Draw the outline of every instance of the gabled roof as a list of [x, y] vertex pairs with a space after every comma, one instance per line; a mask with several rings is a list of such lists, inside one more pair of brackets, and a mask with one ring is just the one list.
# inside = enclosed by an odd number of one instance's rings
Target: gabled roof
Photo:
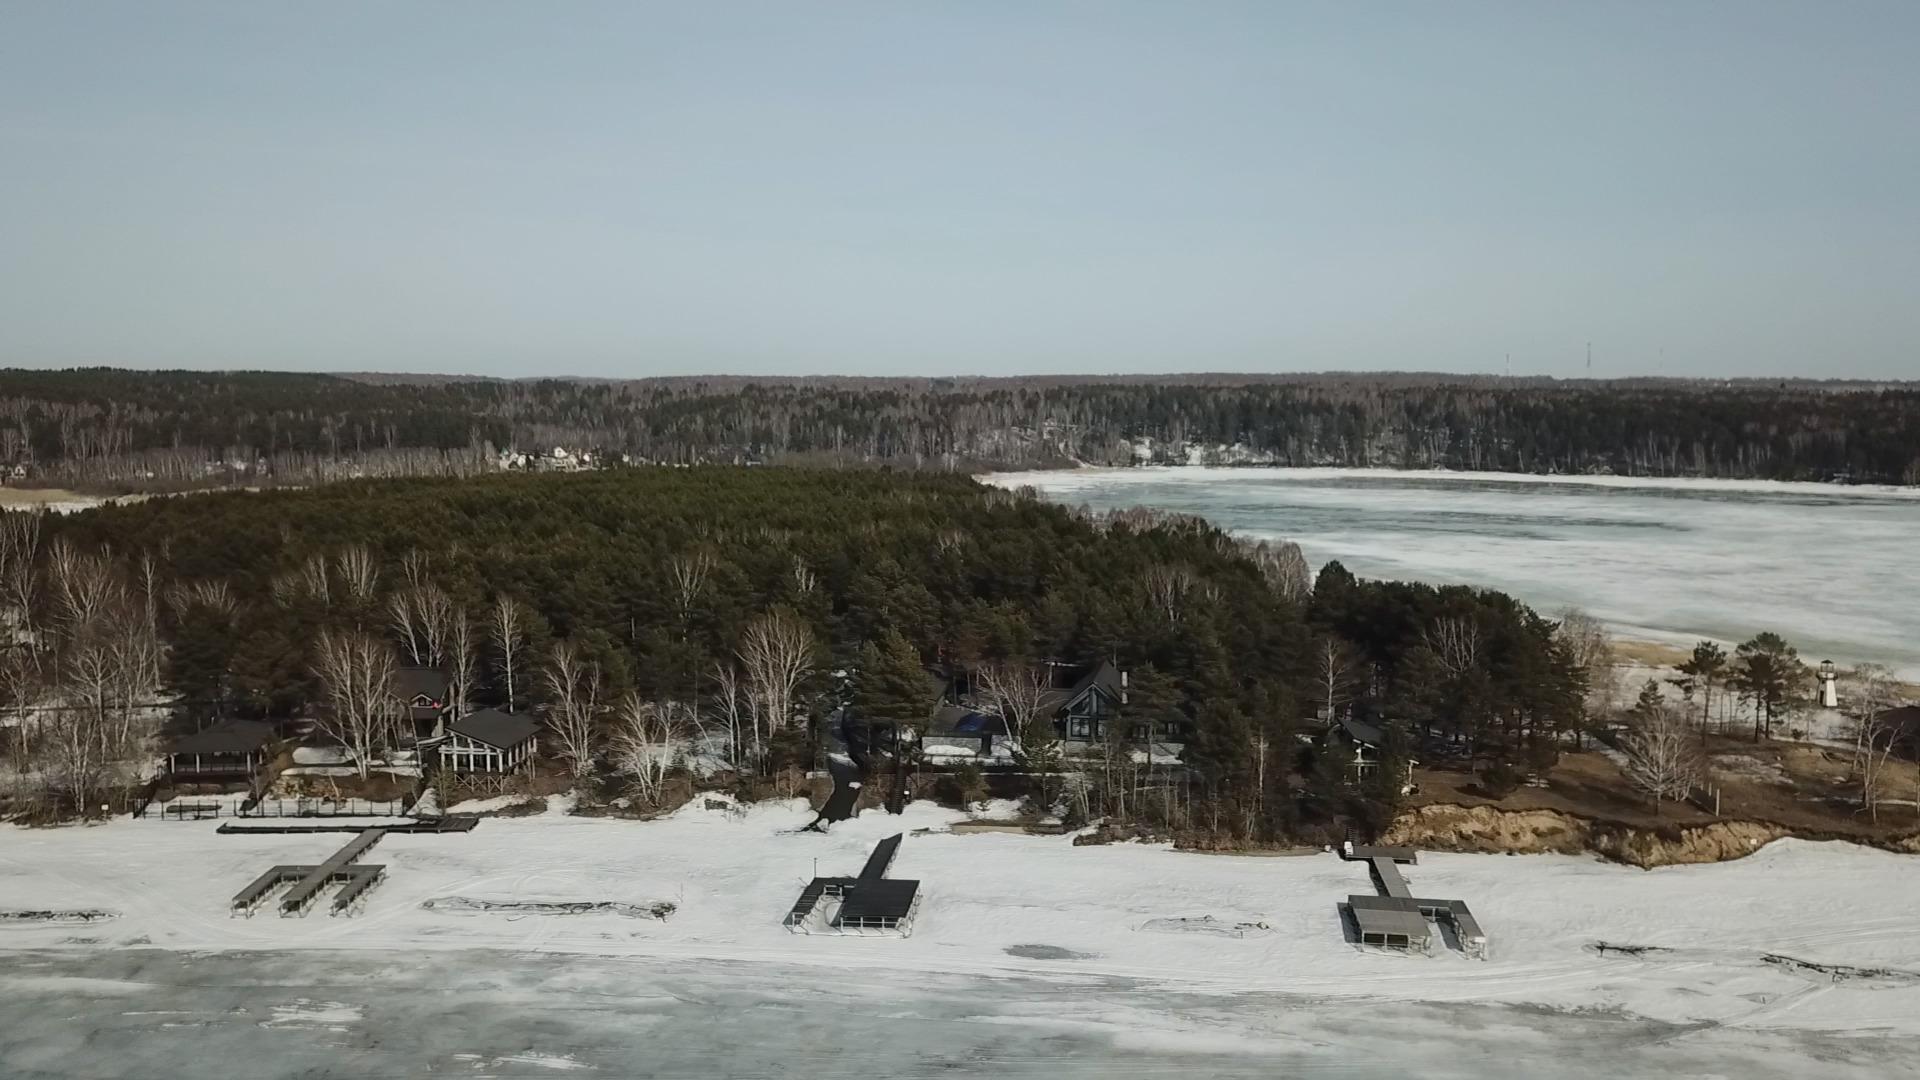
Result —
[[503, 750], [517, 746], [536, 734], [540, 724], [525, 714], [509, 713], [493, 708], [486, 708], [467, 714], [448, 725], [448, 731]]
[[168, 747], [168, 754], [235, 754], [261, 751], [275, 740], [274, 726], [260, 721], [230, 720], [203, 731], [179, 739]]
[[1385, 731], [1377, 725], [1354, 719], [1350, 716], [1344, 716], [1338, 722], [1338, 726], [1352, 740], [1370, 747], [1377, 748], [1383, 744], [1385, 737]]
[[1069, 689], [1052, 691], [1043, 699], [1043, 707], [1056, 713], [1069, 709], [1091, 693], [1098, 691], [1117, 703], [1123, 698], [1123, 675], [1111, 661], [1103, 661], [1087, 670]]
[[392, 684], [395, 695], [405, 701], [410, 701], [417, 696], [424, 695], [435, 701], [445, 701], [449, 688], [449, 680], [445, 672], [437, 668], [408, 666], [397, 669]]

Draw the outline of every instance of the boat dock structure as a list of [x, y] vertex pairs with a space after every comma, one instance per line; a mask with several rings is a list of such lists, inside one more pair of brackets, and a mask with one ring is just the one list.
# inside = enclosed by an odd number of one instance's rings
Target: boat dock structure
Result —
[[782, 922], [792, 933], [910, 936], [921, 899], [918, 880], [886, 878], [904, 839], [900, 833], [879, 842], [857, 877], [816, 877], [806, 886]]
[[230, 902], [230, 915], [252, 917], [273, 899], [281, 917], [304, 917], [314, 908], [329, 887], [338, 885], [328, 909], [332, 916], [352, 916], [364, 908], [368, 894], [385, 879], [386, 866], [360, 863], [361, 859], [389, 833], [458, 833], [471, 831], [478, 819], [471, 816], [451, 816], [368, 827], [344, 825], [223, 825], [217, 831], [224, 834], [272, 833], [285, 834], [351, 832], [354, 836], [323, 863], [316, 865], [283, 864], [272, 866], [239, 891]]
[[1342, 858], [1366, 864], [1377, 893], [1373, 895], [1350, 895], [1341, 907], [1362, 945], [1412, 952], [1430, 953], [1435, 927], [1451, 934], [1452, 945], [1468, 956], [1484, 959], [1488, 938], [1463, 900], [1416, 898], [1399, 867], [1417, 863], [1417, 853], [1413, 848], [1359, 845], [1349, 842], [1342, 847]]

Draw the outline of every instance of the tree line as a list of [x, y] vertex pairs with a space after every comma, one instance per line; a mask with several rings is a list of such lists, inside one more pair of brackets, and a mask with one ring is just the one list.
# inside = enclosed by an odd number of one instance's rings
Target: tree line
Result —
[[618, 381], [364, 378], [256, 372], [214, 372], [0, 371], [0, 462], [39, 482], [153, 489], [316, 482], [355, 476], [468, 475], [497, 467], [497, 450], [569, 447], [667, 463], [777, 462], [966, 469], [1188, 460], [1303, 465], [1920, 483], [1920, 391], [1911, 384], [1655, 380], [1580, 381], [1413, 375], [1176, 376], [1129, 379], [789, 379], [697, 378]]
[[[1379, 719], [1395, 736], [1457, 747], [1466, 765], [1497, 777], [1545, 768], [1578, 726], [1582, 672], [1554, 623], [1497, 592], [1358, 580], [1333, 563], [1311, 583], [1297, 547], [1237, 540], [1197, 518], [1135, 510], [1098, 516], [940, 472], [665, 466], [568, 475], [350, 481], [315, 487], [160, 498], [63, 515], [5, 514], [0, 566], [16, 647], [7, 653], [2, 715], [17, 717], [11, 750], [36, 776], [71, 775], [58, 797], [71, 808], [89, 806], [139, 740], [235, 717], [316, 717], [364, 763], [391, 739], [399, 719], [391, 681], [401, 665], [438, 668], [460, 704], [538, 712], [550, 734], [546, 746], [585, 783], [635, 784], [645, 799], [699, 754], [722, 772], [750, 778], [817, 764], [831, 717], [849, 715], [924, 735], [932, 716], [928, 669], [970, 672], [979, 706], [1004, 718], [1036, 795], [1104, 815], [1246, 839], [1274, 840], [1358, 818], [1381, 823], [1399, 792], [1344, 783], [1321, 749], [1319, 712]], [[1090, 762], [1066, 763], [1040, 699], [1046, 665], [1106, 662], [1130, 673], [1127, 701]], [[56, 743], [71, 735], [89, 750], [50, 772]], [[1148, 757], [1160, 742], [1183, 747], [1174, 761]]]

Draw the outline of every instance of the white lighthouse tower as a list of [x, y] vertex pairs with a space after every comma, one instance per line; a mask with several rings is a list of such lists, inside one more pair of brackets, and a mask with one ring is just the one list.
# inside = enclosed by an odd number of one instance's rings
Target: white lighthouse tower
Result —
[[1820, 684], [1820, 703], [1823, 708], [1833, 709], [1838, 707], [1837, 686], [1837, 672], [1833, 661], [1827, 660], [1820, 663], [1817, 674]]

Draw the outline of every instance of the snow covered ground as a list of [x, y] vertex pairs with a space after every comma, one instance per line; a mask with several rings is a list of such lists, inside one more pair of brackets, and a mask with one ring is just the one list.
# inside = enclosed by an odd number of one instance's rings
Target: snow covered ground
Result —
[[[484, 821], [468, 835], [388, 835], [367, 859], [389, 870], [359, 918], [229, 918], [229, 897], [272, 863], [317, 863], [344, 841], [344, 835], [216, 835], [213, 822], [128, 821], [50, 830], [0, 829], [0, 910], [108, 909], [118, 917], [84, 926], [0, 922], [0, 950], [373, 951], [385, 956], [483, 950], [818, 967], [862, 981], [895, 972], [1056, 981], [1067, 990], [1091, 980], [1124, 980], [1157, 993], [1204, 995], [1283, 994], [1330, 1000], [1492, 1004], [1554, 1010], [1611, 1010], [1665, 1024], [1920, 1037], [1920, 860], [1846, 845], [1781, 841], [1735, 863], [1641, 871], [1578, 857], [1427, 854], [1407, 872], [1417, 895], [1467, 900], [1492, 940], [1485, 962], [1438, 950], [1430, 958], [1363, 951], [1345, 941], [1336, 904], [1350, 893], [1371, 891], [1364, 868], [1329, 855], [1264, 857], [1187, 854], [1149, 845], [1073, 847], [1067, 838], [941, 831], [961, 815], [919, 802], [898, 818], [870, 811], [823, 834], [797, 832], [813, 816], [800, 801], [709, 811], [700, 798], [668, 820], [644, 823], [549, 814]], [[935, 830], [906, 839], [892, 874], [922, 880], [925, 900], [908, 940], [791, 936], [779, 921], [810, 876], [856, 872], [873, 842], [898, 830]], [[676, 906], [666, 921], [609, 914], [527, 917], [519, 913], [426, 910], [425, 900], [455, 897], [491, 901], [605, 901]], [[1150, 919], [1208, 916], [1272, 928], [1243, 938], [1151, 931]], [[1844, 979], [1778, 959], [1884, 971]], [[1597, 941], [1665, 949], [1634, 956], [1594, 952]]]

